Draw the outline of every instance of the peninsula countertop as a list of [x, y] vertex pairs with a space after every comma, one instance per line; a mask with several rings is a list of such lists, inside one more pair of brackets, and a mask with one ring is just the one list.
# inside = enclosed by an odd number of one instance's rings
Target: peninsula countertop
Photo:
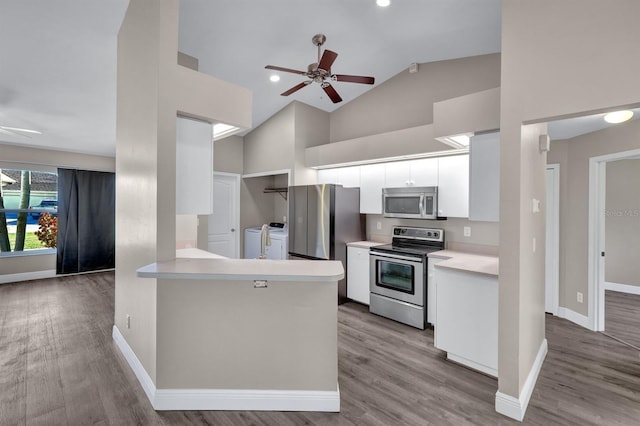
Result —
[[333, 282], [344, 278], [344, 269], [340, 261], [322, 260], [285, 260], [251, 259], [203, 258], [184, 257], [172, 260], [153, 263], [142, 267], [137, 270], [137, 276], [145, 278], [173, 279], [218, 280], [233, 280], [238, 281], [247, 280], [298, 281]]
[[428, 257], [433, 258], [445, 259], [434, 266], [440, 267], [478, 273], [497, 277], [499, 269], [499, 258], [496, 256], [475, 254], [451, 250], [443, 250], [434, 252], [428, 254]]

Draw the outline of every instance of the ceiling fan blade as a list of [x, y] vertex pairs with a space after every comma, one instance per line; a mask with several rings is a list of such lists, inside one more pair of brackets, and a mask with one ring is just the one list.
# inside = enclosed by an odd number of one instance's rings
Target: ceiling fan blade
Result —
[[327, 94], [332, 101], [334, 103], [338, 103], [342, 101], [342, 99], [330, 83], [325, 83], [321, 85], [323, 89]]
[[332, 80], [343, 82], [357, 83], [366, 84], [374, 84], [375, 80], [374, 77], [361, 76], [343, 75], [339, 75], [337, 74], [332, 76]]
[[324, 70], [328, 72], [330, 70], [331, 66], [336, 59], [338, 55], [337, 53], [327, 49], [325, 49], [319, 63], [318, 64], [318, 68]]
[[287, 96], [299, 90], [307, 85], [311, 83], [311, 81], [306, 81], [301, 83], [282, 93], [281, 92], [281, 96]]
[[264, 67], [266, 68], [265, 69], [287, 72], [292, 73], [303, 75], [307, 74], [306, 73], [305, 71], [296, 70], [288, 68], [281, 67], [269, 65], [268, 65]]

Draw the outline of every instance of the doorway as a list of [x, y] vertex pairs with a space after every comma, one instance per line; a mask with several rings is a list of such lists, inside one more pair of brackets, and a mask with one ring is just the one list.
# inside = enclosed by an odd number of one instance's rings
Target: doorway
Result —
[[591, 329], [597, 331], [605, 331], [605, 292], [606, 288], [605, 273], [605, 252], [606, 194], [606, 168], [608, 162], [626, 159], [638, 158], [640, 154], [640, 149], [600, 156], [592, 157], [589, 162], [589, 272], [588, 276], [589, 300], [589, 321]]
[[213, 212], [208, 218], [208, 246], [207, 250], [212, 253], [231, 258], [239, 258], [240, 236], [239, 228], [240, 196], [240, 175], [220, 172], [214, 172], [213, 177]]

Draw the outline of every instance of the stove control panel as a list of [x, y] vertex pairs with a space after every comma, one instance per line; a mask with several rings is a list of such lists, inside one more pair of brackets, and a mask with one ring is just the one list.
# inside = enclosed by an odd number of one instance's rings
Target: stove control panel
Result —
[[413, 239], [418, 240], [435, 241], [440, 242], [444, 241], [444, 230], [440, 229], [398, 226], [393, 228], [393, 237], [396, 238]]

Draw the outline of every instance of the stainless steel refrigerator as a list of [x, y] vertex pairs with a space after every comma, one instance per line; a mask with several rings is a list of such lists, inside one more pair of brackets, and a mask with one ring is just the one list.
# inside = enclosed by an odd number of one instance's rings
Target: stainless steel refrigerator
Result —
[[359, 198], [359, 188], [345, 188], [339, 185], [329, 184], [296, 186], [289, 187], [289, 254], [292, 259], [299, 258], [318, 260], [341, 260], [345, 269], [345, 278], [338, 282], [338, 303], [346, 302], [346, 269], [347, 243], [365, 239], [365, 222], [363, 217], [360, 213]]

